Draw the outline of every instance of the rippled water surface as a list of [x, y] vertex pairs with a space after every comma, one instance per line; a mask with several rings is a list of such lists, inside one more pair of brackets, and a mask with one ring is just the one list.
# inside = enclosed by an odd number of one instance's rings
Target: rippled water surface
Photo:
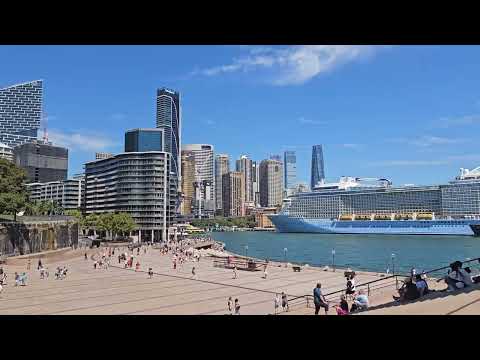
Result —
[[[287, 261], [315, 265], [332, 265], [332, 249], [335, 249], [335, 264], [339, 266], [348, 266], [352, 268], [376, 271], [385, 271], [395, 266], [395, 271], [408, 272], [412, 266], [419, 271], [432, 269], [447, 265], [457, 259], [461, 260], [480, 257], [480, 237], [454, 236], [366, 235], [334, 235], [312, 234], [295, 234], [268, 232], [249, 232], [212, 232], [213, 238], [226, 244], [226, 249], [236, 253], [264, 259], [279, 260], [283, 261], [285, 257], [284, 248], [288, 248], [286, 254]], [[394, 254], [394, 264], [392, 264], [392, 254]]]

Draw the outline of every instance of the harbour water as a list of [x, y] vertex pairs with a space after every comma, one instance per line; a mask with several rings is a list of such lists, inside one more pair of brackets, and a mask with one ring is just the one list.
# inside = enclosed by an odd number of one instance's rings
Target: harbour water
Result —
[[[480, 238], [467, 236], [420, 236], [398, 235], [338, 235], [304, 234], [244, 231], [246, 232], [214, 232], [210, 234], [214, 239], [225, 243], [226, 250], [239, 254], [265, 259], [307, 264], [314, 266], [332, 266], [333, 259], [332, 250], [335, 250], [334, 260], [336, 266], [362, 270], [384, 272], [388, 269], [392, 272], [394, 266], [397, 273], [408, 273], [411, 268], [416, 267], [417, 271], [428, 270], [448, 265], [455, 260], [461, 260], [480, 257]], [[392, 262], [392, 253], [394, 257]]]

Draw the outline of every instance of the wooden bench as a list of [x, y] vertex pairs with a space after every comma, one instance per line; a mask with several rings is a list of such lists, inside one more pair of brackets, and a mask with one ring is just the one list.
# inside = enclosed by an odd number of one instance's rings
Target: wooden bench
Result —
[[296, 272], [300, 272], [301, 271], [301, 267], [299, 266], [292, 266], [293, 271]]

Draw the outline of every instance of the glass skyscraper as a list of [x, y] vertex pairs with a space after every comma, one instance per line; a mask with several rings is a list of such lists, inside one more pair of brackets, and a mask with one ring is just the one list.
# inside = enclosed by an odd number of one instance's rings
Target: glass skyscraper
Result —
[[171, 171], [176, 175], [181, 176], [181, 154], [180, 150], [181, 146], [181, 137], [180, 139], [181, 127], [180, 96], [179, 92], [165, 88], [157, 89], [157, 102], [156, 127], [164, 130], [164, 151], [172, 154], [172, 164]]
[[315, 145], [312, 147], [312, 151], [311, 174], [311, 190], [313, 190], [316, 185], [320, 182], [325, 181], [324, 164], [322, 145]]
[[0, 89], [0, 142], [12, 147], [31, 142], [37, 139], [37, 132], [39, 128], [42, 114], [42, 104], [43, 88], [41, 80], [14, 85]]
[[125, 133], [125, 152], [136, 152], [159, 151], [163, 151], [163, 139], [164, 133], [163, 129], [135, 129], [129, 130]]
[[295, 151], [285, 151], [284, 154], [284, 185], [286, 189], [290, 189], [294, 187], [296, 184], [296, 155]]

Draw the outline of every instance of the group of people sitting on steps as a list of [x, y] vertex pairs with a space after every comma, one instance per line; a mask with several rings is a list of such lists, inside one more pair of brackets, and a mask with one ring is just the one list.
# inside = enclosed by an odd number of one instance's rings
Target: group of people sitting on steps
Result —
[[[436, 280], [437, 283], [444, 281], [448, 287], [442, 291], [450, 292], [468, 287], [476, 283], [480, 282], [480, 275], [473, 273], [470, 267], [462, 268], [463, 264], [461, 261], [456, 261], [451, 263], [448, 270], [447, 275]], [[393, 296], [394, 300], [401, 302], [416, 300], [431, 292], [437, 291], [429, 288], [426, 274], [416, 274], [415, 268], [411, 270], [411, 275], [404, 280], [402, 287], [398, 290], [399, 296]]]

